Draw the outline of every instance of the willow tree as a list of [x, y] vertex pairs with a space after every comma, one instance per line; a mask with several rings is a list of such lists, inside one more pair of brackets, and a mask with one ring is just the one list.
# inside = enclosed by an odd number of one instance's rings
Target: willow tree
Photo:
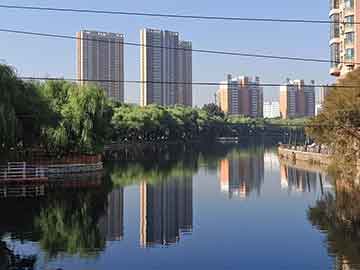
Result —
[[0, 65], [0, 148], [5, 149], [18, 146], [24, 146], [29, 147], [40, 143], [40, 140], [42, 129], [49, 124], [52, 115], [46, 100], [42, 95], [38, 87], [38, 84], [31, 82], [25, 82], [18, 79], [15, 72], [11, 67], [4, 65]]
[[42, 86], [44, 94], [48, 99], [51, 104], [51, 108], [55, 112], [57, 120], [55, 124], [44, 131], [45, 145], [48, 151], [60, 154], [66, 154], [70, 152], [81, 153], [96, 153], [102, 151], [107, 136], [111, 116], [106, 113], [108, 102], [102, 89], [94, 85], [81, 86], [64, 81], [48, 82]]
[[335, 85], [331, 87], [328, 95], [325, 100], [321, 113], [311, 121], [307, 130], [308, 134], [319, 144], [327, 145], [333, 152], [335, 161], [345, 166], [356, 163], [360, 158], [360, 68], [348, 74], [345, 78], [339, 80]]

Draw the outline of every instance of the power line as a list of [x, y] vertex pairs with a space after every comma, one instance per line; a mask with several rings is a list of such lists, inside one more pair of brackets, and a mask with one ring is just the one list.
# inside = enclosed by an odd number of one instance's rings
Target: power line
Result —
[[[51, 77], [43, 77], [23, 76], [17, 77], [22, 80], [33, 81], [58, 81], [81, 82], [115, 83], [138, 84], [159, 84], [182, 85], [186, 85], [209, 86], [217, 86], [230, 85], [226, 82], [195, 82], [163, 81], [153, 81], [131, 80], [119, 80], [97, 79], [81, 79], [73, 78]], [[291, 85], [293, 84], [282, 83], [284, 84], [276, 83], [249, 83], [245, 84], [238, 84], [241, 86], [248, 86], [271, 87], [277, 87]], [[308, 87], [319, 87], [342, 88], [360, 88], [360, 86], [352, 85], [336, 85], [314, 84], [309, 84], [307, 85], [305, 84], [301, 86]], [[230, 83], [231, 86], [234, 83]]]
[[255, 58], [274, 59], [278, 60], [299, 61], [306, 62], [329, 63], [343, 64], [360, 65], [360, 63], [352, 62], [348, 62], [334, 61], [327, 59], [308, 58], [296, 57], [283, 56], [273, 55], [257, 54], [237, 52], [225, 51], [215, 50], [197, 49], [193, 49], [173, 47], [168, 47], [137, 43], [133, 42], [123, 42], [112, 40], [108, 40], [89, 38], [85, 38], [67, 35], [54, 34], [38, 32], [26, 31], [0, 28], [0, 32], [26, 35], [46, 37], [64, 39], [78, 40], [93, 41], [102, 42], [110, 44], [114, 43], [119, 44], [119, 43], [124, 45], [140, 47], [155, 48], [173, 50], [188, 51], [200, 53], [211, 54], [224, 55], [233, 56], [248, 57]]
[[123, 11], [98, 10], [94, 9], [86, 9], [64, 8], [45, 7], [35, 6], [8, 5], [7, 5], [0, 5], [0, 8], [11, 9], [31, 10], [36, 11], [64, 12], [71, 13], [82, 13], [95, 14], [112, 15], [135, 16], [155, 17], [179, 19], [204, 20], [227, 21], [252, 22], [290, 23], [301, 23], [324, 24], [331, 24], [335, 23], [350, 24], [360, 24], [360, 22], [350, 22], [342, 21], [344, 22], [325, 20], [314, 20], [298, 19], [264, 18], [242, 17], [215, 16], [193, 15], [170, 14], [158, 13], [133, 12]]

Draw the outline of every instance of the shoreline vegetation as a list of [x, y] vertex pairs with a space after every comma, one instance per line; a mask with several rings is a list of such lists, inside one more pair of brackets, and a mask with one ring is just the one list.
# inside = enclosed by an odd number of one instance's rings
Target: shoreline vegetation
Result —
[[329, 92], [325, 99], [321, 113], [310, 121], [309, 125], [306, 129], [307, 134], [319, 145], [324, 145], [331, 150], [332, 163], [328, 168], [335, 175], [337, 179], [350, 179], [352, 182], [359, 178], [360, 168], [360, 87], [353, 87], [360, 85], [360, 69], [357, 69], [349, 73], [343, 78], [338, 80], [336, 84], [329, 88]]
[[265, 133], [274, 134], [280, 137], [284, 133], [303, 129], [306, 119], [283, 120], [279, 119], [254, 119], [242, 116], [227, 116], [214, 104], [209, 104], [199, 108], [193, 108], [181, 106], [166, 107], [155, 105], [144, 107], [113, 102], [106, 98], [103, 90], [95, 84], [81, 85], [64, 81], [43, 81], [37, 82], [20, 80], [12, 68], [5, 65], [0, 65], [0, 148], [3, 153], [17, 151], [42, 152], [50, 158], [59, 159], [66, 156], [103, 154], [106, 144], [123, 144], [132, 145], [153, 143], [164, 144], [177, 142], [214, 141], [217, 137], [258, 136]]

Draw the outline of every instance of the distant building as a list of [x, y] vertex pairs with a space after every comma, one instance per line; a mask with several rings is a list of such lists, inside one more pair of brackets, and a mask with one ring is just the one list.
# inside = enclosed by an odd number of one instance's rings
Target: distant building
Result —
[[283, 119], [291, 118], [304, 117], [311, 117], [315, 115], [315, 82], [312, 80], [310, 85], [305, 85], [304, 80], [296, 80], [292, 81], [288, 80], [286, 84], [280, 87], [280, 114]]
[[231, 115], [242, 115], [252, 117], [263, 117], [263, 90], [260, 86], [260, 78], [256, 77], [253, 79], [245, 76], [236, 78], [232, 78], [232, 75], [228, 75], [227, 80], [221, 83], [220, 87], [217, 92], [217, 101], [218, 105], [226, 114]]
[[331, 63], [330, 74], [334, 76], [339, 76], [344, 77], [348, 72], [353, 70], [358, 67], [358, 63], [360, 63], [360, 47], [357, 45], [360, 44], [360, 28], [354, 22], [360, 22], [360, 0], [330, 0], [330, 11], [329, 15], [331, 23], [330, 40]]
[[325, 99], [328, 94], [330, 90], [330, 87], [326, 86], [324, 86], [320, 88], [319, 95], [318, 103], [320, 104], [324, 104]]
[[264, 102], [263, 108], [264, 114], [264, 118], [276, 118], [280, 117], [280, 104], [278, 101], [274, 101], [272, 102]]
[[141, 43], [141, 82], [142, 80], [140, 102], [141, 106], [146, 106], [152, 104], [164, 105], [166, 106], [178, 104], [192, 106], [192, 45], [190, 41], [179, 41], [179, 33], [175, 32], [150, 29], [144, 29], [140, 31]]
[[85, 83], [94, 83], [103, 88], [107, 96], [115, 101], [124, 102], [124, 45], [123, 47], [124, 38], [123, 34], [92, 31], [83, 30], [77, 33], [77, 78], [83, 86]]

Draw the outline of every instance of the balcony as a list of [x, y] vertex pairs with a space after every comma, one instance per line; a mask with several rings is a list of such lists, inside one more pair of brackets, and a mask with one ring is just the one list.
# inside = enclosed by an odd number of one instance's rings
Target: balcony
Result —
[[334, 67], [330, 69], [330, 75], [338, 77], [339, 75], [340, 77], [340, 69], [336, 67]]

